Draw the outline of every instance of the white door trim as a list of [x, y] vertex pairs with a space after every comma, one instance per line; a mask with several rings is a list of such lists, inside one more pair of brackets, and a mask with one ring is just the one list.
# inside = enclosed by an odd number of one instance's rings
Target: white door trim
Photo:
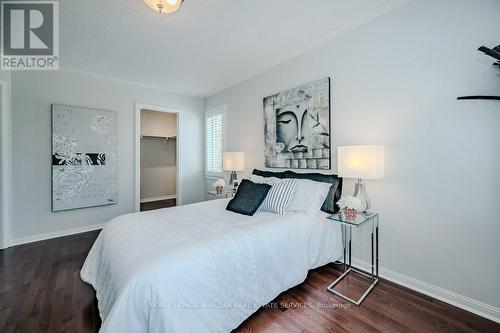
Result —
[[11, 121], [10, 98], [10, 94], [9, 85], [4, 81], [0, 81], [0, 86], [2, 90], [2, 105], [0, 117], [1, 121], [1, 157], [0, 155], [1, 172], [0, 176], [2, 180], [1, 185], [2, 202], [0, 203], [2, 208], [1, 224], [0, 226], [2, 230], [0, 241], [0, 249], [6, 248], [10, 246], [11, 236], [10, 238], [11, 214], [11, 198], [12, 192], [11, 181]]
[[182, 152], [181, 145], [183, 141], [181, 129], [181, 118], [182, 110], [166, 107], [139, 103], [135, 103], [135, 167], [134, 165], [135, 172], [135, 197], [134, 204], [136, 213], [140, 211], [140, 148], [141, 110], [144, 109], [161, 112], [174, 113], [177, 115], [177, 124], [176, 133], [177, 137], [176, 144], [176, 191], [177, 205], [182, 205], [182, 190], [180, 184], [181, 174], [182, 170], [181, 157]]

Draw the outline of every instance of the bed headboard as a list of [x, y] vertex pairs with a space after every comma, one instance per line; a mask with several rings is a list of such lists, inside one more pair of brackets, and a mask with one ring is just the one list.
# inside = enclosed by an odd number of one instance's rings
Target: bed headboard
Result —
[[329, 191], [328, 195], [323, 204], [321, 210], [328, 213], [335, 213], [339, 211], [339, 209], [336, 203], [340, 198], [342, 194], [342, 189], [343, 179], [337, 175], [332, 174], [310, 173], [299, 173], [289, 170], [278, 172], [266, 171], [254, 169], [252, 173], [263, 177], [291, 178], [300, 179], [307, 179], [315, 181], [328, 183], [332, 184]]

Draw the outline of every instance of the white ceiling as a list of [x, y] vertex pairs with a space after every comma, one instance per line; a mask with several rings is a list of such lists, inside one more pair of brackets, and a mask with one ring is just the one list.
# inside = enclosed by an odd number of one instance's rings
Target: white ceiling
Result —
[[393, 8], [407, 0], [186, 0], [177, 14], [161, 15], [152, 10], [141, 0], [62, 0], [60, 4], [60, 55], [61, 67], [89, 72], [157, 87], [179, 93], [196, 96], [207, 96], [262, 72], [337, 35]]

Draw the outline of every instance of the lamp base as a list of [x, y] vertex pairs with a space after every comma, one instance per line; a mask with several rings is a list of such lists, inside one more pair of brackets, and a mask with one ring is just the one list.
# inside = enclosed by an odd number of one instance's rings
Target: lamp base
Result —
[[230, 177], [230, 178], [229, 184], [234, 186], [232, 187], [236, 188], [238, 186], [237, 173], [236, 171], [232, 171]]
[[358, 179], [355, 185], [355, 188], [354, 197], [358, 198], [361, 202], [361, 203], [364, 208], [362, 212], [367, 213], [371, 207], [371, 203], [366, 191], [366, 186], [362, 179]]

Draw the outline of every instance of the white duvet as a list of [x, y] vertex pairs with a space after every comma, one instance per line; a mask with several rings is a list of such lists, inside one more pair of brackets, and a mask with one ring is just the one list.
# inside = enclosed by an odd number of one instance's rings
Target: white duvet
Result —
[[81, 278], [95, 287], [102, 324], [100, 332], [228, 332], [235, 328], [260, 307], [268, 303], [282, 292], [304, 281], [308, 270], [338, 259], [341, 253], [341, 233], [338, 225], [330, 222], [325, 222], [324, 215], [316, 220], [300, 213], [289, 213], [282, 215], [260, 212], [250, 217], [226, 211], [227, 200], [216, 200], [195, 204], [121, 216], [110, 221], [100, 233], [89, 254], [81, 271]]

